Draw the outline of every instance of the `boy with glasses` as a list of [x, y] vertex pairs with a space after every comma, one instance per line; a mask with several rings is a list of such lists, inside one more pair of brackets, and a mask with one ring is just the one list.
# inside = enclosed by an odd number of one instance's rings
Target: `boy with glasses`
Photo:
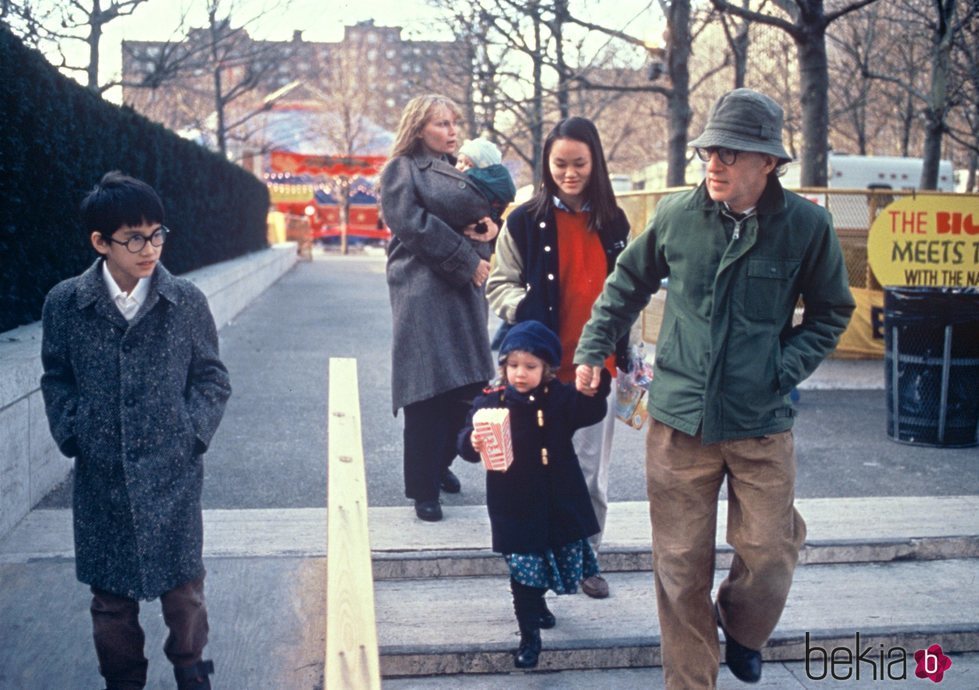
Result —
[[173, 665], [178, 690], [208, 690], [213, 663], [201, 659], [209, 630], [203, 588], [201, 489], [203, 476], [202, 457], [220, 421], [231, 390], [227, 370], [219, 358], [216, 328], [204, 294], [188, 280], [172, 276], [159, 261], [167, 235], [161, 199], [148, 184], [117, 172], [109, 172], [83, 200], [80, 215], [99, 259], [81, 275], [61, 282], [49, 292], [43, 310], [41, 387], [51, 432], [63, 454], [75, 459], [73, 511], [77, 579], [91, 586], [93, 631], [100, 672], [110, 690], [144, 688], [148, 664], [143, 652], [144, 636], [138, 620], [139, 601], [159, 598], [169, 634], [163, 650]]
[[[604, 359], [668, 276], [670, 280], [648, 401], [651, 423], [647, 432], [646, 465], [658, 614], [661, 626], [662, 656], [667, 689], [715, 688], [719, 659], [718, 625], [725, 634], [725, 658], [730, 671], [743, 682], [757, 682], [761, 676], [761, 652], [782, 613], [805, 534], [805, 523], [794, 507], [795, 458], [791, 428], [795, 413], [789, 394], [833, 349], [854, 308], [840, 246], [827, 211], [780, 187], [777, 168], [791, 159], [781, 144], [783, 109], [767, 96], [745, 88], [724, 94], [712, 108], [704, 132], [690, 144], [707, 164], [705, 181], [695, 189], [663, 198], [648, 229], [622, 252], [583, 332], [575, 355], [577, 385], [582, 392], [594, 391]], [[725, 479], [728, 487], [728, 540], [735, 552], [730, 572], [712, 599], [718, 493]], [[793, 325], [793, 314], [800, 297], [805, 307], [800, 325]]]

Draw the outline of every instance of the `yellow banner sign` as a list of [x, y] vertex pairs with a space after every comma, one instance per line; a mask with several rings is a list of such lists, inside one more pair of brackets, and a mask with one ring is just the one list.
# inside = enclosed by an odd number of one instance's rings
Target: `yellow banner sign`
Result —
[[881, 285], [956, 287], [961, 286], [979, 286], [979, 197], [974, 195], [946, 194], [902, 198], [892, 203], [880, 212], [870, 229], [868, 240], [868, 262]]

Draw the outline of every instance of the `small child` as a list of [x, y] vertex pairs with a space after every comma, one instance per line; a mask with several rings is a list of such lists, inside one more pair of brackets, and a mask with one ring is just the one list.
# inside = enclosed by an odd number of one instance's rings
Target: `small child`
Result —
[[556, 623], [543, 598], [548, 587], [558, 594], [574, 594], [579, 581], [599, 573], [598, 560], [587, 539], [600, 530], [571, 440], [576, 430], [596, 423], [605, 416], [611, 376], [605, 371], [597, 395], [589, 397], [577, 392], [573, 385], [559, 383], [553, 375], [561, 360], [561, 345], [556, 335], [539, 321], [524, 321], [510, 328], [500, 348], [502, 386], [487, 390], [475, 399], [465, 428], [459, 433], [459, 455], [471, 462], [479, 462], [484, 440], [472, 430], [475, 410], [502, 407], [509, 410], [513, 460], [505, 472], [487, 471], [487, 503], [491, 524], [493, 550], [504, 555], [509, 567], [512, 598], [521, 637], [514, 664], [519, 668], [535, 668], [541, 649], [540, 629], [552, 628]]
[[188, 280], [172, 276], [159, 261], [167, 233], [161, 199], [148, 184], [117, 172], [109, 172], [81, 202], [83, 226], [99, 258], [81, 275], [61, 282], [48, 293], [43, 309], [41, 388], [52, 435], [62, 453], [74, 459], [73, 515], [77, 579], [91, 586], [93, 633], [99, 668], [108, 688], [144, 688], [148, 662], [143, 653], [144, 635], [138, 620], [139, 601], [159, 597], [169, 636], [163, 649], [172, 665], [179, 690], [209, 690], [213, 662], [201, 660], [208, 633], [202, 553], [202, 457], [219, 423], [231, 391], [227, 370], [219, 358], [216, 328], [204, 294]]
[[456, 168], [471, 177], [477, 188], [488, 199], [491, 208], [490, 217], [498, 227], [502, 224], [502, 216], [508, 205], [515, 199], [516, 189], [510, 173], [502, 163], [501, 153], [494, 143], [484, 138], [479, 138], [465, 141], [458, 153]]

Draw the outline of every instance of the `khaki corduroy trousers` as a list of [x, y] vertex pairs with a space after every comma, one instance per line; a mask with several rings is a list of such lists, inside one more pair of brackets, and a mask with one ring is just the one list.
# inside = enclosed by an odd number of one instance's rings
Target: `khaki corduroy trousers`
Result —
[[653, 561], [666, 687], [671, 690], [714, 689], [719, 669], [719, 640], [711, 594], [714, 575], [715, 539], [719, 489], [726, 477], [728, 482], [728, 515], [727, 540], [735, 552], [730, 572], [717, 591], [717, 601], [726, 630], [744, 647], [762, 649], [781, 616], [806, 532], [805, 523], [794, 507], [795, 458], [792, 431], [704, 446], [699, 435], [689, 436], [651, 418], [647, 436], [646, 472], [652, 531]]

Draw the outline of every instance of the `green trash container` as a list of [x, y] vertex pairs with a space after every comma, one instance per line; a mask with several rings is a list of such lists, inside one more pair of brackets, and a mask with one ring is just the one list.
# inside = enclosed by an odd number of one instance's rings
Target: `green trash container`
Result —
[[884, 296], [885, 372], [887, 403], [887, 434], [895, 441], [910, 444], [945, 447], [967, 447], [979, 443], [979, 288], [886, 287]]

